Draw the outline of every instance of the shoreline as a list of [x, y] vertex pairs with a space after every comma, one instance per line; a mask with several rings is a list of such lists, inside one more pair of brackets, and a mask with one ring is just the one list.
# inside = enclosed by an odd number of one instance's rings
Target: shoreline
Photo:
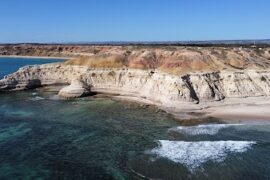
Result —
[[192, 104], [185, 103], [184, 108], [178, 108], [170, 112], [170, 108], [167, 112], [173, 114], [177, 118], [181, 118], [179, 114], [183, 116], [182, 114], [185, 113], [190, 117], [190, 119], [198, 117], [199, 114], [204, 118], [213, 118], [225, 123], [233, 124], [237, 123], [244, 124], [261, 124], [270, 123], [270, 97], [248, 97], [246, 98], [228, 98], [221, 101], [211, 102], [204, 102], [200, 104], [195, 105], [191, 103]]
[[[221, 72], [206, 74], [191, 74], [178, 77], [159, 72], [155, 72], [151, 73], [145, 70], [131, 69], [93, 69], [83, 66], [60, 65], [47, 64], [43, 65], [39, 65], [22, 68], [15, 73], [11, 74], [4, 79], [0, 80], [0, 90], [7, 91], [30, 89], [59, 84], [64, 84], [68, 87], [74, 85], [65, 93], [76, 96], [68, 96], [68, 98], [73, 97], [81, 97], [85, 91], [90, 92], [115, 94], [119, 99], [137, 101], [141, 103], [156, 105], [160, 109], [172, 115], [177, 119], [182, 120], [205, 118], [219, 119], [229, 123], [239, 123], [239, 121], [245, 123], [270, 122], [270, 97], [268, 79], [269, 71], [256, 71], [254, 70], [234, 72]], [[235, 79], [242, 82], [241, 84], [235, 83]]]
[[[225, 100], [221, 101], [211, 102], [204, 102], [200, 104], [195, 104], [191, 102], [181, 102], [181, 105], [176, 105], [171, 107], [146, 99], [126, 94], [120, 95], [111, 95], [112, 98], [116, 100], [134, 102], [151, 106], [156, 106], [160, 110], [165, 112], [170, 115], [178, 121], [194, 121], [209, 122], [205, 119], [214, 119], [221, 123], [236, 124], [270, 124], [270, 97], [259, 97], [237, 98], [229, 98]], [[107, 94], [108, 92], [101, 91], [103, 92], [96, 91], [97, 94]]]
[[171, 107], [154, 102], [150, 100], [128, 95], [119, 95], [117, 96], [113, 96], [116, 100], [130, 101], [157, 107], [159, 109], [165, 112], [169, 115], [172, 115], [175, 119], [180, 121], [195, 120], [195, 119], [204, 121], [202, 120], [209, 118], [213, 118], [221, 122], [232, 124], [238, 124], [236, 123], [247, 124], [270, 124], [270, 97], [255, 97], [241, 98], [227, 99], [222, 101], [212, 102], [206, 102], [199, 104], [195, 104], [191, 102], [182, 102], [180, 106], [179, 105], [171, 106]]
[[59, 59], [64, 60], [68, 60], [72, 57], [59, 57], [43, 56], [31, 56], [15, 55], [0, 55], [0, 58], [18, 58], [33, 59]]
[[[85, 97], [97, 97], [101, 95], [103, 97], [108, 97], [118, 101], [134, 102], [139, 104], [153, 106], [173, 117], [177, 121], [192, 125], [192, 123], [197, 124], [212, 123], [239, 124], [270, 124], [270, 97], [258, 97], [236, 98], [228, 98], [222, 101], [204, 102], [197, 104], [193, 102], [181, 102], [170, 104], [164, 104], [140, 97], [136, 96], [135, 94], [131, 94], [106, 90], [95, 89], [93, 92], [97, 94], [90, 96]], [[53, 91], [58, 92], [62, 88], [68, 85], [49, 85], [38, 88], [39, 89], [43, 89], [46, 91], [50, 91], [51, 88]]]

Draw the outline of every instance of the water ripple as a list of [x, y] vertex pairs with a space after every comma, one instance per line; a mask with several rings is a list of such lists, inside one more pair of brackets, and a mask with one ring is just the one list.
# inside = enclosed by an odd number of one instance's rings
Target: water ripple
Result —
[[221, 129], [228, 128], [236, 126], [240, 126], [243, 124], [205, 124], [207, 125], [190, 126], [180, 126], [173, 128], [169, 129], [169, 131], [179, 132], [180, 133], [190, 135], [214, 135], [218, 133]]

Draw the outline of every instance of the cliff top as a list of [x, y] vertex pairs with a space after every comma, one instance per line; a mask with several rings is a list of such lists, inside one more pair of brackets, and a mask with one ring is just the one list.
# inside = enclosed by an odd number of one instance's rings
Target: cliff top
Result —
[[105, 67], [126, 67], [144, 69], [158, 69], [169, 73], [180, 74], [190, 72], [206, 71], [229, 70], [256, 69], [266, 69], [270, 67], [270, 48], [247, 48], [239, 47], [235, 48], [229, 47], [176, 47], [171, 46], [167, 47], [154, 48], [152, 47], [145, 48], [129, 47], [100, 47], [95, 49], [95, 52], [81, 54], [81, 56], [67, 61], [66, 64], [73, 65], [81, 65], [98, 68]]
[[232, 47], [228, 46], [220, 47], [180, 46], [163, 46], [165, 45], [153, 46], [150, 45], [146, 46], [117, 46], [93, 45], [89, 46], [69, 45], [42, 45], [25, 44], [19, 45], [0, 46], [0, 55], [14, 55], [37, 56], [64, 57], [72, 57], [72, 59], [66, 62], [66, 64], [87, 66], [97, 68], [102, 68], [106, 67], [115, 68], [124, 67], [144, 69], [158, 69], [167, 72], [177, 74], [185, 73], [189, 72], [227, 70], [260, 69], [268, 69], [270, 66], [270, 47], [262, 47], [252, 46], [246, 47], [238, 46]]

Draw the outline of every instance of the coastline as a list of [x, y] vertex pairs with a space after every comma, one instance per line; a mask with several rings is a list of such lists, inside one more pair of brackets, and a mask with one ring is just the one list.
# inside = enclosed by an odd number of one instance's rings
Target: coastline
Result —
[[[252, 70], [239, 72], [224, 72], [205, 74], [200, 73], [185, 75], [181, 77], [166, 74], [158, 71], [151, 73], [145, 70], [131, 69], [114, 69], [110, 68], [104, 69], [93, 69], [83, 66], [57, 65], [47, 64], [45, 65], [38, 65], [31, 67], [25, 67], [14, 73], [9, 75], [4, 79], [0, 80], [0, 90], [7, 91], [30, 89], [59, 84], [64, 84], [73, 88], [68, 93], [74, 93], [74, 90], [84, 90], [88, 87], [91, 87], [91, 92], [99, 94], [101, 93], [115, 94], [118, 99], [134, 101], [145, 104], [155, 105], [160, 109], [180, 120], [204, 119], [208, 118], [216, 119], [226, 123], [253, 123], [270, 122], [270, 113], [268, 112], [270, 107], [270, 97], [267, 80], [260, 77], [268, 77], [268, 71], [256, 71]], [[234, 79], [238, 81], [242, 81], [242, 84], [236, 83]], [[72, 82], [81, 82], [82, 84], [74, 83]]]
[[150, 100], [138, 97], [132, 94], [112, 95], [107, 90], [106, 92], [102, 91], [96, 91], [97, 94], [108, 94], [113, 99], [122, 101], [126, 101], [135, 102], [144, 105], [155, 106], [160, 110], [175, 118], [178, 121], [192, 121], [209, 122], [205, 119], [212, 119], [222, 123], [235, 124], [270, 124], [270, 97], [258, 97], [236, 98], [229, 98], [225, 100], [221, 101], [211, 102], [204, 102], [199, 104], [195, 104], [191, 102], [182, 102], [169, 106]]
[[59, 57], [43, 56], [31, 56], [15, 55], [0, 55], [0, 58], [18, 58], [33, 59], [55, 59], [68, 60], [71, 58], [69, 57]]
[[212, 107], [205, 111], [207, 116], [210, 117], [217, 118], [227, 123], [231, 123], [250, 124], [265, 124], [265, 123], [269, 124], [270, 122], [270, 110], [269, 112], [270, 106], [270, 98], [268, 97], [267, 97], [263, 99], [259, 98], [248, 98], [244, 100], [239, 99], [237, 103], [229, 103], [225, 105], [221, 104], [220, 106]]
[[171, 115], [176, 119], [182, 121], [198, 119], [203, 120], [203, 119], [212, 118], [217, 120], [221, 122], [232, 124], [270, 124], [270, 97], [263, 97], [265, 98], [257, 97], [250, 97], [245, 99], [237, 98], [233, 100], [229, 99], [225, 100], [222, 102], [217, 102], [197, 104], [185, 102], [184, 101], [182, 106], [177, 106], [169, 107], [147, 100], [140, 98], [130, 96], [116, 96], [115, 99], [130, 101], [134, 101], [143, 104], [152, 105], [157, 106], [160, 110], [164, 111], [170, 115]]

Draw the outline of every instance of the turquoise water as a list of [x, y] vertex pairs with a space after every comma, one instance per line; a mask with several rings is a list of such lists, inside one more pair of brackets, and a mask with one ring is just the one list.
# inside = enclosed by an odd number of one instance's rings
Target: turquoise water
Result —
[[49, 91], [45, 89], [38, 89], [29, 91], [0, 93], [0, 179], [152, 179], [270, 179], [270, 125], [214, 124], [212, 120], [210, 124], [187, 126], [183, 126], [181, 122], [176, 121], [166, 114], [150, 106], [144, 106], [135, 103], [118, 101], [111, 98], [91, 97], [68, 101], [58, 99], [57, 92]]
[[23, 58], [12, 58], [0, 57], [0, 79], [4, 77], [3, 76], [8, 74], [12, 72], [14, 72], [19, 68], [26, 65], [41, 64], [49, 63], [54, 62], [58, 62], [62, 60], [56, 59], [45, 59], [35, 58], [31, 59]]

